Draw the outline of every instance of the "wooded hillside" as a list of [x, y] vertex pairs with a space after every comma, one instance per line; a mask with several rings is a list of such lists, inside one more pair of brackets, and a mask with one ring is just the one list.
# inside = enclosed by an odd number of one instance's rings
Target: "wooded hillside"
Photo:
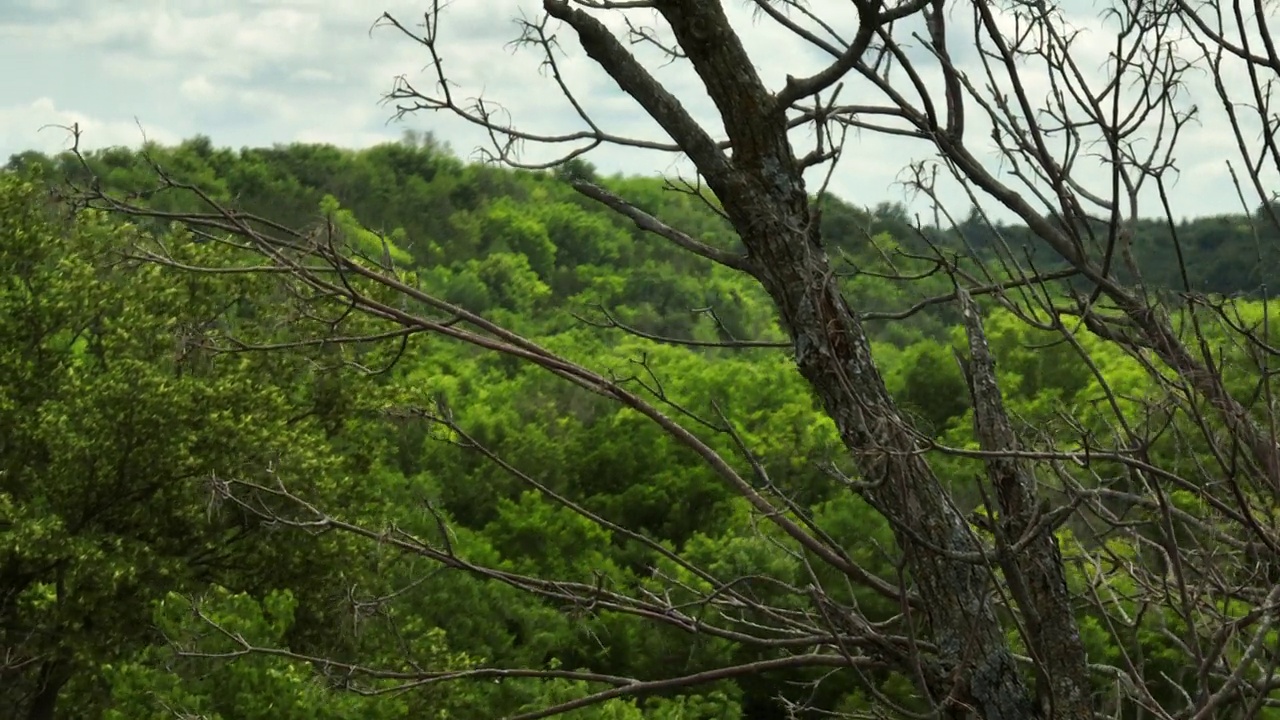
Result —
[[[656, 178], [599, 177], [583, 162], [545, 174], [465, 163], [428, 136], [407, 135], [403, 142], [358, 151], [308, 144], [230, 151], [199, 137], [176, 146], [12, 158], [0, 179], [0, 526], [0, 705], [25, 718], [495, 718], [527, 714], [616, 686], [708, 674], [694, 682], [658, 683], [566, 713], [579, 718], [766, 718], [929, 708], [910, 672], [886, 662], [842, 662], [799, 652], [826, 631], [830, 647], [859, 642], [858, 628], [824, 630], [835, 607], [853, 608], [897, 643], [908, 600], [876, 588], [909, 586], [891, 523], [850, 488], [865, 482], [795, 364], [772, 302], [752, 279], [662, 241], [574, 190], [567, 181], [588, 179], [700, 242], [736, 253], [741, 243], [716, 206]], [[1219, 632], [1271, 601], [1245, 590], [1218, 597], [1219, 626], [1187, 629], [1194, 618], [1148, 597], [1165, 559], [1159, 526], [1174, 516], [1194, 562], [1221, 563], [1225, 585], [1256, 588], [1243, 574], [1276, 575], [1274, 556], [1224, 523], [1233, 510], [1207, 489], [1220, 449], [1194, 436], [1200, 416], [1163, 398], [1140, 359], [1098, 335], [1040, 330], [978, 294], [1005, 404], [1030, 447], [1067, 453], [1052, 461], [1054, 508], [1094, 501], [1124, 522], [1105, 528], [1084, 511], [1055, 524], [1081, 631], [1103, 708], [1128, 709], [1130, 660], [1154, 699], [1174, 701], [1190, 683], [1184, 632], [1222, 644], [1222, 663], [1243, 668], [1257, 652], [1245, 635]], [[930, 446], [935, 470], [978, 536], [993, 541], [969, 388], [956, 356], [970, 353], [947, 257], [1029, 243], [1025, 227], [921, 227], [898, 206], [863, 208], [826, 197], [821, 228], [845, 297], [865, 321], [886, 387]], [[417, 333], [396, 318], [431, 312], [414, 294], [343, 276], [387, 310], [351, 312], [342, 298], [288, 282], [230, 243], [217, 223], [177, 223], [214, 203], [296, 229], [413, 288], [492, 321], [656, 403], [742, 472], [758, 493], [876, 580], [856, 583], [763, 518], [756, 504], [639, 411], [565, 382], [555, 372], [437, 334]], [[1228, 212], [1176, 225], [1141, 222], [1133, 246], [1149, 286], [1171, 296], [1189, 289], [1232, 296], [1223, 317], [1275, 331], [1258, 289], [1280, 280], [1275, 231]], [[1090, 439], [1112, 441], [1117, 415], [1150, 428], [1141, 462], [1179, 479], [1155, 496], [1143, 493], [1129, 463]], [[1255, 392], [1254, 350], [1231, 342], [1227, 322], [1205, 330], [1233, 393]], [[75, 204], [96, 188], [150, 209], [132, 219]], [[951, 272], [978, 272], [976, 262], [960, 259]], [[200, 192], [162, 187], [163, 174]], [[1276, 657], [1274, 628], [1258, 638]], [[1273, 504], [1257, 522], [1280, 523]], [[184, 266], [241, 272], [182, 272]]]

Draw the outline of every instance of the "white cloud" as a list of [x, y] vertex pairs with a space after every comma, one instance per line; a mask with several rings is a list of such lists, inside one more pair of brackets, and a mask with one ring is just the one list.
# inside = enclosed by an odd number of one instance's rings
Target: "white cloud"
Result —
[[337, 79], [335, 75], [328, 70], [317, 68], [301, 68], [291, 73], [291, 79], [304, 83], [319, 83], [332, 82]]
[[[394, 110], [379, 103], [395, 77], [403, 74], [426, 91], [435, 86], [424, 47], [388, 28], [371, 29], [384, 7], [415, 31], [429, 0], [390, 0], [378, 6], [340, 0], [134, 0], [129, 3], [82, 0], [26, 0], [0, 3], [0, 67], [23, 69], [0, 74], [0, 158], [29, 148], [55, 152], [66, 145], [66, 133], [41, 129], [45, 125], [79, 123], [90, 146], [139, 143], [139, 122], [153, 140], [174, 141], [200, 133], [228, 146], [263, 145], [300, 140], [364, 146], [398, 138], [405, 127], [432, 132], [467, 157], [485, 136], [445, 113], [414, 115], [402, 125], [386, 122]], [[450, 3], [442, 15], [441, 50], [458, 98], [482, 96], [501, 103], [522, 128], [551, 134], [583, 127], [546, 72], [535, 49], [508, 46], [520, 34], [514, 18], [538, 18], [541, 4], [535, 0], [469, 0]], [[1205, 104], [1202, 124], [1187, 126], [1178, 157], [1184, 171], [1175, 189], [1177, 207], [1192, 215], [1238, 208], [1224, 162], [1236, 145], [1213, 108], [1216, 96], [1208, 78], [1193, 78], [1185, 101]], [[926, 143], [864, 133], [851, 134], [845, 158], [831, 185], [837, 193], [858, 204], [903, 200], [902, 171], [909, 161], [930, 157]], [[621, 135], [663, 139], [656, 125], [583, 53], [569, 30], [552, 25], [565, 53], [556, 59], [565, 79], [602, 128]], [[830, 59], [761, 16], [753, 18], [746, 2], [724, 1], [765, 81], [778, 88], [788, 74], [804, 76]], [[656, 48], [634, 47], [655, 73], [714, 134], [721, 134], [718, 117], [699, 79], [678, 63], [664, 64]], [[1071, 21], [1087, 33], [1076, 58], [1083, 71], [1101, 77], [1113, 37], [1092, 5]], [[604, 170], [649, 173], [688, 168], [673, 153], [641, 154], [612, 147], [589, 156]], [[810, 6], [830, 20], [831, 30], [848, 39], [857, 18], [846, 0], [812, 0]], [[975, 151], [990, 151], [989, 124], [971, 107], [968, 136]], [[974, 74], [979, 68], [971, 39], [958, 31], [951, 40], [956, 60]], [[1024, 78], [1033, 102], [1041, 103], [1050, 91], [1046, 74], [1029, 67]], [[840, 100], [853, 103], [876, 102], [877, 91], [851, 78]], [[652, 10], [629, 12], [635, 23], [654, 25]], [[954, 187], [946, 193], [964, 213], [968, 203]], [[792, 137], [803, 153], [812, 137], [798, 132]], [[549, 152], [529, 145], [527, 159], [545, 159]], [[1232, 68], [1227, 82], [1238, 84], [1248, 80]], [[620, 28], [620, 15], [600, 14]], [[936, 83], [936, 74], [924, 73], [925, 83]], [[912, 57], [925, 57], [923, 48], [914, 47]], [[963, 22], [966, 14], [956, 11], [952, 21]], [[989, 169], [1004, 172], [993, 157]]]
[[221, 102], [226, 98], [226, 91], [212, 82], [204, 75], [196, 75], [183, 81], [179, 88], [181, 96], [197, 104], [209, 104]]
[[26, 104], [0, 107], [0, 148], [6, 149], [6, 155], [26, 150], [35, 150], [47, 153], [56, 153], [71, 148], [74, 143], [73, 127], [81, 133], [81, 149], [90, 149], [114, 146], [138, 146], [145, 140], [167, 143], [177, 143], [181, 137], [163, 127], [142, 125], [133, 119], [104, 119], [81, 112], [59, 108], [52, 98], [42, 97]]

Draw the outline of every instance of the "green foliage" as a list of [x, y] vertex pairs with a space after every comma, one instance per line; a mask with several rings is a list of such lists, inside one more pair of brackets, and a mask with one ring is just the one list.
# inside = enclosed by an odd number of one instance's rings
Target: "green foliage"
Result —
[[[0, 645], [37, 660], [27, 671], [0, 675], [0, 703], [30, 703], [45, 671], [55, 676], [65, 717], [162, 718], [181, 711], [211, 718], [501, 717], [598, 692], [599, 682], [518, 678], [442, 683], [367, 698], [338, 688], [344, 679], [301, 658], [341, 658], [402, 672], [487, 666], [594, 670], [648, 680], [776, 656], [619, 614], [540, 600], [482, 573], [452, 571], [383, 543], [358, 543], [335, 534], [273, 534], [232, 504], [212, 502], [219, 477], [282, 483], [344, 521], [442, 543], [476, 566], [601, 587], [663, 591], [712, 586], [653, 547], [676, 553], [723, 577], [766, 576], [750, 592], [792, 612], [811, 611], [798, 588], [815, 581], [873, 622], [892, 621], [902, 607], [846, 579], [793, 544], [697, 458], [635, 412], [569, 387], [545, 370], [434, 338], [411, 342], [402, 358], [392, 345], [296, 347], [289, 352], [210, 353], [203, 346], [232, 334], [261, 344], [387, 328], [368, 318], [304, 313], [297, 298], [266, 277], [186, 273], [121, 259], [123, 250], [162, 238], [182, 262], [230, 266], [250, 261], [170, 228], [115, 223], [88, 211], [71, 218], [43, 193], [45, 177], [27, 170], [0, 174], [0, 627]], [[361, 151], [304, 145], [234, 151], [214, 148], [206, 138], [145, 150], [149, 158], [220, 200], [299, 228], [327, 227], [371, 264], [393, 265], [401, 280], [497, 320], [657, 401], [681, 422], [703, 429], [731, 422], [735, 434], [706, 432], [716, 450], [748, 470], [738, 440], [764, 473], [750, 474], [764, 496], [794, 498], [789, 518], [812, 521], [861, 567], [896, 583], [900, 560], [888, 523], [822, 466], [848, 467], [835, 425], [820, 409], [785, 349], [685, 348], [583, 326], [569, 311], [688, 341], [785, 340], [771, 304], [751, 280], [674, 248], [576, 195], [564, 181], [591, 178], [710, 245], [741, 250], [724, 220], [699, 199], [647, 178], [600, 178], [584, 163], [552, 173], [509, 172], [461, 162], [428, 135]], [[1080, 330], [1071, 343], [995, 309], [985, 319], [1007, 405], [1022, 426], [1069, 449], [1114, 430], [1113, 401], [1126, 421], [1150, 421], [1151, 378], [1138, 360]], [[1137, 581], [1122, 564], [1151, 562], [1155, 555], [1135, 540], [1093, 541], [1084, 526], [1058, 529], [1073, 592], [1098, 594], [1102, 608], [1078, 618], [1092, 661], [1117, 665], [1136, 653], [1148, 660], [1154, 691], [1172, 695], [1187, 658], [1166, 635], [1186, 619], [1133, 602]], [[868, 322], [885, 382], [925, 436], [952, 448], [975, 448], [967, 389], [953, 352], [966, 346], [951, 311], [926, 309], [907, 318]], [[904, 284], [883, 277], [922, 271], [924, 240], [958, 242], [937, 228], [916, 228], [900, 206], [865, 210], [828, 198], [823, 231], [851, 304], [872, 311], [896, 311], [952, 290], [944, 275]], [[777, 716], [776, 698], [816, 680], [816, 673], [782, 672], [769, 677], [604, 703], [565, 717], [670, 720]], [[911, 677], [874, 672], [828, 682], [811, 698], [822, 710], [866, 711], [871, 703], [857, 679], [906, 704], [917, 694]], [[116, 149], [89, 154], [89, 165], [113, 190], [144, 191], [156, 185], [141, 153]], [[1249, 397], [1259, 376], [1255, 351], [1227, 343], [1232, 334], [1206, 312], [1177, 322], [1205, 322], [1221, 350], [1231, 391]], [[979, 460], [938, 454], [933, 467], [967, 510], [978, 507]], [[1172, 470], [1209, 466], [1210, 450], [1168, 434], [1149, 451]], [[1231, 246], [1248, 228], [1236, 220], [1188, 223], [1184, 240], [1209, 250]], [[384, 409], [403, 406], [446, 407], [468, 439], [426, 421], [386, 418]], [[1237, 324], [1274, 333], [1273, 307], [1243, 300], [1229, 305]], [[24, 154], [9, 165], [77, 177], [71, 160]], [[1167, 495], [1173, 508], [1198, 517], [1214, 517], [1202, 495], [1184, 487]], [[652, 540], [650, 545], [568, 510], [553, 494], [571, 498], [586, 511]], [[153, 206], [176, 211], [197, 207], [190, 194], [158, 192]], [[980, 251], [996, 245], [974, 221], [960, 229]], [[1215, 287], [1228, 287], [1224, 260], [1205, 269]], [[1120, 470], [1099, 461], [1092, 468], [1124, 488]], [[242, 641], [285, 652], [240, 656]], [[1174, 429], [1195, 430], [1191, 418], [1170, 411]], [[374, 378], [333, 368], [389, 368]], [[489, 461], [486, 453], [509, 460], [522, 479]], [[1085, 470], [1068, 467], [1066, 478], [1097, 484]], [[389, 690], [391, 683], [362, 677], [363, 689]], [[750, 617], [719, 619], [751, 632]], [[199, 653], [179, 657], [168, 640]], [[1099, 553], [1118, 561], [1100, 570]]]
[[[217, 583], [245, 592], [259, 592], [265, 583], [285, 582], [305, 593], [318, 594], [339, 573], [342, 543], [333, 538], [299, 538], [285, 548], [276, 547], [239, 513], [217, 505], [219, 478], [273, 478], [321, 497], [332, 497], [349, 461], [335, 454], [319, 423], [297, 421], [317, 399], [305, 365], [281, 355], [210, 355], [200, 344], [226, 317], [227, 299], [256, 291], [233, 276], [175, 277], [157, 265], [131, 263], [122, 254], [144, 236], [135, 228], [108, 222], [92, 212], [71, 220], [46, 201], [37, 177], [0, 174], [0, 385], [0, 586], [0, 641], [24, 669], [0, 684], [0, 701], [12, 708], [40, 701], [42, 686], [79, 717], [102, 688], [98, 667], [124, 661], [158, 640], [148, 621], [150, 601], [172, 592], [190, 592]], [[216, 250], [174, 238], [181, 261], [203, 261]], [[317, 608], [310, 608], [307, 622], [315, 623]], [[304, 636], [316, 626], [294, 628]]]
[[[331, 195], [325, 195], [320, 204], [320, 212], [330, 219], [336, 229], [346, 240], [353, 252], [381, 263], [386, 266], [395, 265], [403, 266], [413, 263], [412, 256], [396, 245], [393, 239], [379, 235], [370, 231], [358, 222], [352, 212], [341, 207], [338, 200]], [[391, 238], [404, 236], [403, 230], [398, 230]]]
[[[200, 652], [222, 654], [221, 658], [211, 663], [195, 662], [176, 655], [172, 649], [154, 645], [129, 661], [101, 668], [111, 689], [110, 707], [103, 720], [161, 719], [180, 714], [200, 716], [211, 720], [338, 719], [357, 717], [378, 720], [413, 717], [447, 718], [450, 714], [442, 708], [428, 715], [410, 714], [409, 704], [401, 698], [364, 696], [325, 687], [310, 663], [294, 658], [259, 655], [236, 656], [246, 644], [263, 647], [280, 647], [295, 621], [296, 599], [287, 591], [270, 592], [260, 601], [244, 593], [232, 593], [216, 585], [195, 605], [173, 592], [155, 603], [154, 621], [160, 633], [182, 647], [199, 637]], [[421, 638], [434, 652], [444, 655], [441, 632]], [[465, 663], [465, 658], [447, 659]]]

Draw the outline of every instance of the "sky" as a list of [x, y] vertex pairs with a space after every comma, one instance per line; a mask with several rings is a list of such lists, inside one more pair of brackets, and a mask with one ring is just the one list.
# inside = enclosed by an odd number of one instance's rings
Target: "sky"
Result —
[[[202, 133], [217, 145], [237, 148], [303, 141], [362, 147], [398, 139], [407, 130], [432, 133], [465, 159], [485, 143], [485, 136], [455, 117], [422, 111], [393, 121], [394, 109], [381, 101], [399, 75], [428, 90], [432, 87], [426, 49], [393, 29], [375, 25], [384, 10], [411, 26], [429, 7], [428, 0], [385, 0], [380, 4], [339, 0], [0, 0], [0, 117], [0, 160], [28, 148], [53, 153], [69, 146], [68, 125], [78, 124], [86, 147], [137, 146], [146, 138], [168, 144]], [[522, 129], [555, 134], [584, 127], [541, 65], [537, 49], [511, 46], [520, 33], [515, 18], [538, 18], [540, 5], [532, 0], [455, 0], [441, 13], [440, 49], [457, 97], [497, 100]], [[930, 148], [919, 142], [865, 132], [849, 138], [844, 158], [830, 178], [832, 192], [860, 206], [906, 201], [913, 211], [928, 212], [931, 204], [902, 185], [908, 161], [930, 159]], [[1220, 118], [1209, 106], [1200, 123], [1186, 127], [1177, 156], [1182, 172], [1171, 192], [1175, 212], [1184, 217], [1234, 212], [1241, 208], [1224, 159], [1233, 146]], [[566, 53], [557, 59], [566, 81], [602, 128], [617, 134], [661, 140], [660, 130], [580, 50], [567, 28], [552, 27]], [[753, 17], [742, 0], [725, 3], [767, 84], [780, 88], [787, 74], [802, 76], [823, 67], [824, 56], [763, 18]], [[586, 157], [604, 172], [690, 177], [689, 168], [676, 154], [605, 147]], [[718, 129], [714, 108], [690, 71], [641, 47], [636, 51], [705, 126]], [[1080, 11], [1070, 19], [1087, 32], [1077, 48], [1085, 73], [1101, 70], [1114, 39], [1100, 22], [1098, 1], [1070, 0]], [[852, 28], [856, 19], [847, 0], [811, 0], [835, 28]], [[968, 136], [996, 174], [1004, 172], [977, 117]], [[1215, 92], [1207, 77], [1194, 79], [1181, 102], [1214, 105]], [[960, 31], [950, 39], [957, 62], [976, 71], [977, 54]], [[965, 214], [971, 201], [957, 186], [946, 186], [942, 195], [952, 213]], [[1048, 93], [1047, 79], [1032, 71], [1027, 77], [1032, 96]], [[550, 150], [526, 145], [524, 160], [551, 158]], [[1086, 168], [1081, 175], [1106, 193], [1106, 177]], [[1149, 192], [1138, 214], [1152, 216], [1159, 209]], [[799, 132], [793, 138], [803, 153], [813, 137]], [[852, 94], [871, 91], [853, 84], [841, 100], [859, 102]]]

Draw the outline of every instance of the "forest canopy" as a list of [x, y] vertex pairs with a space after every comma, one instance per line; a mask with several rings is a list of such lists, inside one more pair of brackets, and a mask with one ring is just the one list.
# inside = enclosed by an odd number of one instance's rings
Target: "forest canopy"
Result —
[[[1248, 138], [1276, 136], [1265, 73], [1280, 72], [1263, 13], [1235, 19], [1184, 3], [1111, 2], [1116, 43], [1103, 80], [1078, 68], [1078, 36], [1048, 3], [855, 2], [859, 24], [847, 38], [797, 2], [755, 2], [759, 18], [831, 57], [826, 69], [769, 88], [719, 2], [602, 3], [543, 0], [541, 16], [520, 20], [521, 37], [586, 129], [566, 136], [527, 131], [453, 92], [439, 46], [447, 3], [434, 3], [419, 27], [381, 18], [424, 52], [433, 82], [396, 81], [385, 97], [402, 119], [432, 112], [486, 131], [488, 163], [465, 163], [428, 133], [361, 150], [309, 144], [228, 150], [207, 139], [83, 152], [77, 127], [68, 153], [14, 155], [0, 175], [0, 706], [26, 718], [687, 718], [1280, 719], [1280, 461], [1274, 301], [1280, 216], [1266, 183], [1280, 152]], [[1234, 176], [1248, 212], [1176, 219], [1166, 198], [1181, 128], [1196, 115], [1174, 96], [1190, 71], [1224, 79], [1232, 62], [1254, 85], [1216, 84], [1244, 174]], [[848, 131], [905, 137], [934, 155], [907, 168], [910, 189], [935, 204], [939, 167], [975, 201], [968, 213], [937, 207], [927, 223], [895, 203], [863, 207], [810, 185], [813, 168], [839, 169]], [[584, 53], [663, 133], [658, 139], [611, 135], [556, 65], [562, 51]], [[587, 152], [603, 143], [683, 154], [697, 171], [692, 181], [598, 173]], [[637, 47], [649, 44], [698, 77], [720, 121], [704, 126], [648, 68]], [[581, 141], [551, 164], [528, 164], [513, 147]], [[963, 69], [947, 43], [970, 36], [981, 63]], [[1029, 97], [1028, 67], [1052, 78], [1046, 98]], [[636, 7], [648, 8], [661, 31], [629, 22]], [[1081, 152], [1107, 172], [1077, 172]], [[856, 79], [858, 104], [835, 100]]]
[[[421, 586], [424, 569], [332, 535], [289, 534], [286, 543], [244, 511], [217, 504], [214, 478], [238, 472], [259, 480], [275, 466], [309, 502], [341, 503], [346, 521], [431, 535], [444, 516], [459, 550], [499, 568], [589, 582], [636, 583], [658, 570], [635, 543], [566, 511], [474, 453], [512, 458], [551, 494], [576, 498], [593, 511], [725, 573], [760, 567], [789, 582], [800, 582], [804, 570], [704, 468], [625, 410], [586, 398], [540, 373], [454, 345], [416, 342], [382, 375], [353, 370], [391, 363], [393, 347], [355, 358], [340, 351], [301, 349], [291, 354], [215, 352], [217, 327], [233, 318], [242, 338], [298, 324], [271, 283], [175, 277], [163, 268], [125, 259], [144, 234], [206, 263], [220, 250], [160, 221], [125, 223], [59, 201], [63, 178], [97, 177], [121, 194], [152, 188], [155, 165], [193, 182], [211, 197], [307, 227], [331, 222], [357, 250], [380, 256], [384, 237], [397, 262], [451, 302], [498, 317], [572, 358], [655, 383], [692, 413], [731, 412], [740, 440], [797, 507], [876, 573], [893, 576], [892, 535], [882, 519], [831, 479], [839, 454], [836, 432], [775, 347], [784, 341], [767, 301], [753, 285], [661, 242], [579, 195], [556, 175], [466, 164], [432, 141], [412, 138], [360, 152], [310, 144], [230, 151], [199, 137], [175, 146], [47, 157], [31, 153], [13, 157], [3, 175], [6, 273], [16, 284], [7, 293], [5, 463], [5, 645], [18, 653], [6, 669], [6, 702], [37, 717], [46, 692], [58, 698], [58, 717], [164, 717], [165, 706], [213, 717], [497, 717], [571, 696], [582, 681], [482, 683], [380, 699], [321, 689], [302, 657], [337, 656], [450, 671], [482, 666], [590, 667], [611, 675], [652, 677], [750, 658], [730, 646], [496, 591], [474, 577], [442, 575]], [[935, 437], [960, 447], [972, 442], [969, 399], [953, 353], [966, 342], [953, 313], [941, 307], [870, 326], [889, 389]], [[914, 224], [900, 208], [862, 209], [831, 199], [824, 229], [849, 269], [842, 282], [863, 307], [899, 308], [948, 289], [877, 277], [884, 255], [910, 264], [914, 248], [958, 243], [953, 232]], [[986, 325], [1011, 410], [1029, 424], [1050, 427], [1102, 398], [1100, 382], [1064, 348], [1036, 348], [1052, 339], [997, 311]], [[795, 671], [656, 699], [615, 702], [607, 717], [764, 717], [810, 672]], [[601, 182], [704, 239], [730, 235], [715, 213], [657, 179], [612, 177]], [[1143, 369], [1116, 348], [1082, 338], [1114, 393], [1145, 393]], [[299, 657], [174, 658], [175, 648], [216, 655], [237, 650], [201, 624], [203, 617], [261, 646], [284, 647]], [[453, 421], [470, 436], [462, 444], [395, 410], [450, 397]], [[808, 700], [815, 708], [867, 708], [867, 695], [831, 685]], [[980, 505], [962, 459], [944, 473], [966, 505]], [[845, 599], [882, 622], [898, 610], [863, 590]], [[1188, 233], [1250, 227], [1244, 216], [1188, 221]], [[904, 703], [912, 696], [909, 678], [887, 672], [874, 685]], [[168, 213], [193, 210], [195, 197], [157, 194], [150, 203]], [[675, 346], [612, 325], [696, 343]], [[1237, 312], [1259, 316], [1261, 303], [1237, 299]], [[1164, 653], [1155, 634], [1132, 647]], [[1254, 289], [1241, 277], [1227, 292], [1245, 297]], [[1097, 653], [1125, 651], [1099, 634]], [[1223, 242], [1251, 243], [1244, 229]]]

